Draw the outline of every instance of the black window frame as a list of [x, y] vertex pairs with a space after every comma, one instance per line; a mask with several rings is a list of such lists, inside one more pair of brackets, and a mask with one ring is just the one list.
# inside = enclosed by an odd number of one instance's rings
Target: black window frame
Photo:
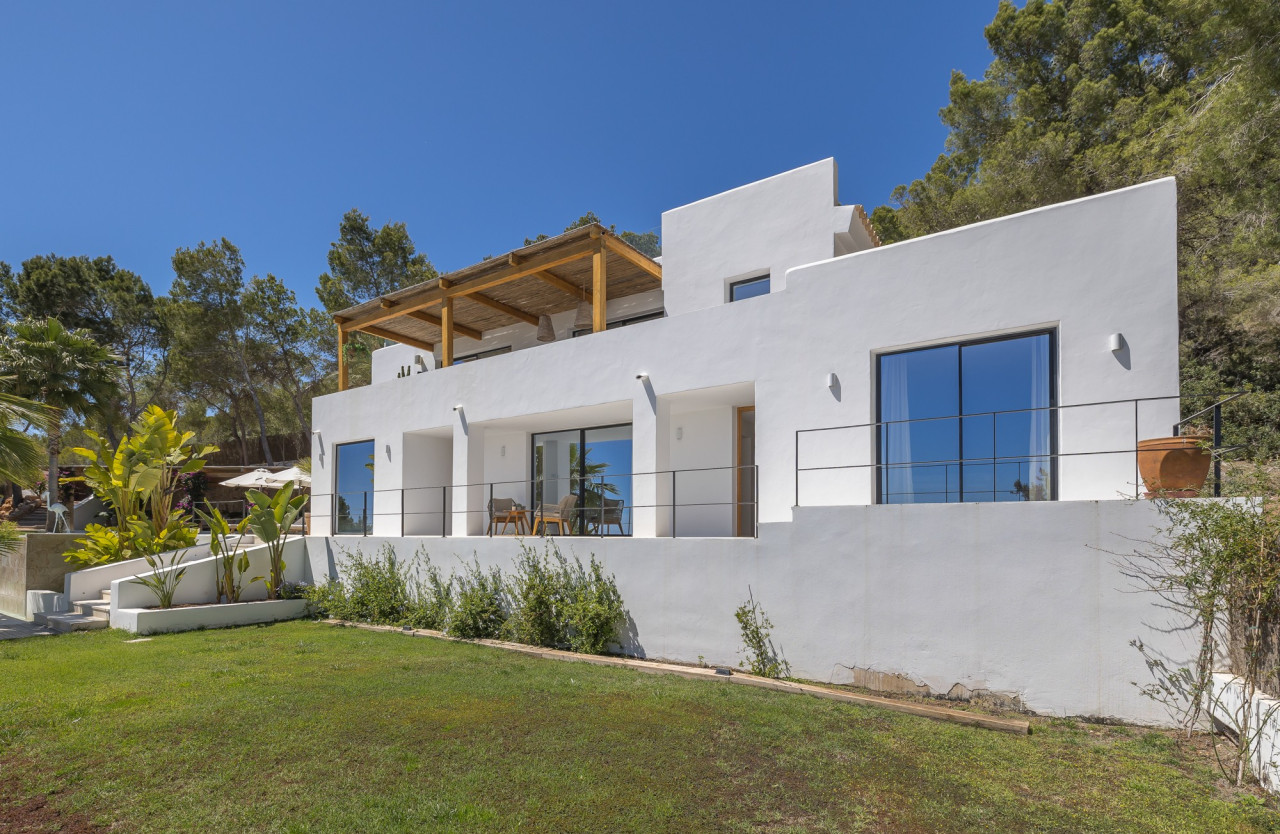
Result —
[[506, 354], [512, 352], [512, 346], [509, 345], [501, 347], [488, 349], [471, 353], [461, 357], [455, 357], [453, 361], [454, 365], [475, 361], [493, 356]]
[[334, 471], [333, 476], [332, 499], [331, 536], [368, 536], [372, 534], [374, 516], [372, 502], [366, 502], [365, 511], [362, 520], [361, 532], [339, 532], [338, 527], [338, 502], [344, 494], [356, 494], [354, 493], [340, 493], [339, 488], [339, 481], [341, 474], [341, 449], [345, 446], [371, 444], [373, 452], [370, 456], [374, 463], [374, 471], [370, 471], [370, 489], [362, 493], [370, 497], [376, 495], [376, 438], [365, 438], [333, 444]]
[[[586, 513], [585, 500], [586, 467], [588, 463], [582, 450], [586, 448], [586, 433], [590, 431], [626, 427], [630, 429], [632, 434], [631, 442], [634, 456], [634, 422], [621, 422], [617, 423], [566, 428], [530, 433], [529, 455], [530, 508], [536, 511], [543, 500], [537, 488], [538, 481], [536, 469], [537, 455], [537, 438], [543, 435], [573, 432], [578, 432], [579, 460], [578, 472], [569, 475], [569, 479], [577, 479], [578, 489], [574, 492], [578, 497], [578, 504], [575, 512], [578, 517], [578, 525], [582, 523]], [[627, 473], [622, 473], [631, 478], [632, 473]]]
[[[1048, 501], [1059, 501], [1058, 443], [1058, 328], [1050, 327], [995, 336], [946, 342], [875, 353], [876, 436], [875, 501], [876, 505], [885, 505], [883, 493], [883, 468], [886, 464], [883, 458], [882, 432], [884, 427], [882, 398], [883, 388], [881, 382], [882, 360], [887, 357], [940, 348], [957, 347], [957, 400], [962, 413], [963, 405], [963, 349], [967, 347], [1039, 336], [1048, 336], [1049, 342], [1048, 358], [1049, 404], [1047, 408], [1050, 415], [1049, 428], [1050, 488]], [[960, 425], [958, 439], [960, 477], [958, 494], [962, 500], [948, 503], [989, 503], [964, 501], [963, 476], [964, 466], [963, 425], [965, 414], [954, 415]]]
[[728, 302], [732, 303], [766, 295], [771, 293], [771, 287], [759, 295], [739, 299], [734, 297], [736, 289], [743, 286], [765, 283], [768, 287], [771, 277], [771, 272], [765, 272], [765, 273], [736, 281], [729, 284], [728, 291]]
[[[666, 317], [665, 309], [659, 309], [607, 322], [605, 330], [609, 330], [653, 320], [658, 320]], [[594, 332], [593, 328], [580, 328], [571, 331], [571, 338], [575, 338], [588, 335]]]

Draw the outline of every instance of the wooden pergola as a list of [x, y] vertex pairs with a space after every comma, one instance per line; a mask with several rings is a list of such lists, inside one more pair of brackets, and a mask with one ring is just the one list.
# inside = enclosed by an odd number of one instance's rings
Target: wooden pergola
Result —
[[599, 224], [590, 224], [426, 282], [353, 306], [333, 316], [338, 328], [339, 391], [348, 389], [348, 372], [345, 350], [351, 332], [361, 332], [431, 351], [441, 345], [442, 367], [453, 364], [455, 339], [460, 336], [478, 340], [489, 330], [508, 327], [518, 322], [537, 327], [541, 316], [564, 312], [584, 301], [592, 305], [592, 332], [605, 331], [607, 300], [639, 294], [660, 287], [662, 267]]

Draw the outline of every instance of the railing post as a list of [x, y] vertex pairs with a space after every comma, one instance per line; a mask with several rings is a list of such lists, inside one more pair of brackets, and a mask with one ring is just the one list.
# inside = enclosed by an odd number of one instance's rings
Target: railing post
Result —
[[400, 533], [401, 537], [405, 537], [405, 490], [402, 486], [400, 490]]
[[800, 487], [800, 469], [799, 464], [800, 430], [795, 431], [795, 458], [794, 462], [795, 468], [795, 502], [793, 506], [799, 507]]
[[599, 485], [600, 505], [598, 515], [598, 533], [600, 537], [604, 538], [604, 523], [603, 519], [604, 515], [604, 475], [599, 476]]
[[676, 502], [676, 471], [672, 469], [671, 510], [671, 537], [675, 538], [677, 534], [676, 531], [676, 511], [677, 507]]
[[[1133, 420], [1134, 430], [1134, 464], [1135, 486], [1135, 500], [1141, 499], [1141, 477], [1139, 471], [1139, 459], [1138, 455], [1139, 443], [1139, 400], [1135, 398], [1133, 402], [1134, 408], [1134, 416]], [[1175, 424], [1174, 429], [1174, 436], [1177, 436], [1178, 432], [1179, 426]]]
[[489, 537], [493, 537], [494, 517], [493, 511], [494, 491], [494, 482], [489, 482], [489, 498], [487, 506], [489, 515], [488, 528], [488, 533]]
[[448, 493], [449, 485], [441, 485], [442, 500], [441, 523], [441, 537], [443, 538], [447, 536], [449, 520], [448, 507]]
[[362, 492], [363, 503], [362, 514], [362, 536], [368, 536], [370, 531], [369, 514], [369, 491]]
[[758, 516], [759, 494], [759, 477], [758, 464], [752, 464], [753, 474], [753, 490], [752, 494], [753, 500], [753, 521], [754, 537], [758, 539], [759, 533], [759, 520]]
[[1221, 477], [1221, 457], [1219, 450], [1222, 445], [1222, 426], [1221, 403], [1214, 405], [1213, 414], [1213, 448], [1212, 452], [1214, 472], [1214, 497], [1220, 497], [1222, 484]]

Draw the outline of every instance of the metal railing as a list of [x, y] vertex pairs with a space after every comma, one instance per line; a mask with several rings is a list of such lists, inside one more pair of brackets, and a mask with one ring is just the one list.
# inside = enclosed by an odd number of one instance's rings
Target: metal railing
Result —
[[[875, 476], [869, 491], [873, 500], [859, 503], [894, 503], [884, 499], [902, 495], [932, 496], [943, 495], [945, 502], [973, 500], [965, 497], [968, 493], [990, 495], [992, 501], [1005, 492], [1016, 493], [999, 487], [998, 466], [1019, 466], [1017, 481], [1024, 487], [1020, 500], [1055, 500], [1058, 496], [1062, 461], [1110, 456], [1131, 456], [1133, 497], [1142, 497], [1142, 479], [1137, 462], [1142, 428], [1141, 405], [1182, 400], [1181, 395], [1173, 395], [938, 416], [796, 430], [795, 437], [795, 506], [802, 506], [802, 478], [805, 473], [868, 470]], [[960, 456], [952, 458], [899, 461], [883, 461], [885, 433], [893, 427], [954, 422], [957, 426], [956, 446]], [[1121, 407], [1132, 415], [1131, 422], [1119, 428], [1133, 441], [1118, 448], [1081, 449], [1079, 439], [1073, 437], [1069, 452], [1059, 449], [1063, 417], [1081, 409]], [[865, 452], [875, 460], [863, 463], [802, 466], [802, 440], [822, 433], [866, 431]], [[1046, 414], [1047, 418], [1047, 449], [1025, 449], [1013, 454], [1001, 455], [998, 425], [1001, 416]], [[1222, 407], [1249, 392], [1228, 392], [1210, 406], [1176, 422], [1170, 431], [1177, 437], [1182, 427], [1212, 412], [1213, 435], [1209, 444], [1213, 465], [1213, 494], [1221, 495], [1223, 457], [1244, 447], [1223, 445]], [[943, 489], [889, 491], [890, 474], [897, 470], [943, 469]], [[966, 455], [964, 434], [966, 422], [991, 420], [991, 455]], [[1047, 481], [1039, 498], [1031, 497], [1031, 483], [1022, 479], [1022, 467], [1035, 465], [1047, 466]], [[964, 483], [965, 469], [991, 467], [991, 489], [969, 490]], [[1103, 419], [1070, 427], [1080, 435], [1118, 434], [1114, 419]], [[955, 488], [950, 484], [953, 471], [957, 480]]]
[[[561, 534], [580, 536], [633, 536], [636, 511], [652, 511], [655, 533], [661, 537], [758, 536], [759, 472], [755, 464], [646, 472], [508, 480], [323, 494], [313, 493], [313, 523], [328, 516], [332, 535], [372, 535], [377, 519], [398, 518], [398, 535], [457, 536], [455, 521], [465, 528], [478, 515], [486, 536], [503, 535], [514, 527], [528, 535], [547, 535], [549, 525]], [[549, 515], [566, 492], [579, 496], [563, 528]], [[505, 520], [493, 510], [495, 500], [514, 500], [524, 525], [516, 524], [512, 514]], [[654, 500], [650, 504], [627, 500], [646, 479]], [[728, 476], [727, 485], [708, 484], [719, 474]], [[455, 509], [462, 491], [466, 491], [465, 510]], [[658, 520], [665, 513], [665, 531]], [[726, 500], [717, 500], [727, 490]], [[695, 500], [680, 499], [691, 494]]]

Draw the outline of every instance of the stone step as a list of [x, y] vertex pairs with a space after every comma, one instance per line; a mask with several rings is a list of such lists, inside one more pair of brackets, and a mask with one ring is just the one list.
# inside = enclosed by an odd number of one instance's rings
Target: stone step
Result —
[[102, 598], [108, 601], [110, 600], [112, 592], [109, 586], [101, 592]]
[[51, 630], [58, 633], [67, 633], [78, 631], [105, 629], [109, 627], [109, 620], [102, 617], [71, 613], [51, 614], [44, 615], [45, 625]]
[[89, 616], [93, 616], [98, 612], [103, 612], [109, 617], [110, 602], [109, 599], [99, 599], [97, 600], [89, 600], [79, 601], [72, 604], [72, 613], [77, 613]]

